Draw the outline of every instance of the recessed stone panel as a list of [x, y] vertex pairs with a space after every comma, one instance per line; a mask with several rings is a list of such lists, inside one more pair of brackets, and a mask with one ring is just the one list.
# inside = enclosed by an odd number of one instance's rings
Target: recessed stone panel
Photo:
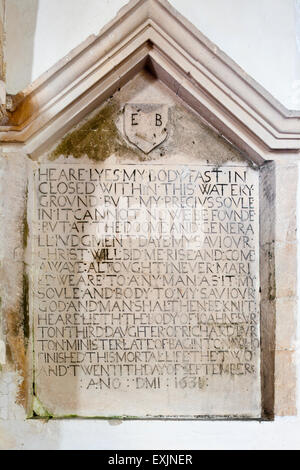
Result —
[[33, 289], [35, 395], [50, 415], [156, 417], [243, 417], [256, 418], [261, 417], [259, 279], [259, 199], [258, 172], [244, 165], [229, 166], [153, 164], [117, 165], [104, 164], [42, 164], [34, 172], [33, 246], [35, 267]]

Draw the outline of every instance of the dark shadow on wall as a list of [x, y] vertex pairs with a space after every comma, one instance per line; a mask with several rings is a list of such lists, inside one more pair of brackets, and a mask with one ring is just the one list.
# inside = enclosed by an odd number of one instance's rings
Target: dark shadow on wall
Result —
[[7, 92], [11, 94], [15, 94], [25, 88], [32, 80], [32, 74], [34, 50], [34, 42], [39, 4], [39, 0], [6, 0], [5, 5], [5, 52], [6, 74]]

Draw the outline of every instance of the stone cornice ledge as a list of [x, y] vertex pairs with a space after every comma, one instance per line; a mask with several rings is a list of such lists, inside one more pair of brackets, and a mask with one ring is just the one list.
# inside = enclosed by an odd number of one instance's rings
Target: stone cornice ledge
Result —
[[300, 149], [300, 112], [286, 109], [184, 18], [166, 0], [131, 0], [97, 36], [92, 36], [24, 90], [13, 97], [9, 97], [7, 115], [0, 128], [0, 138], [3, 148], [23, 146], [26, 152], [37, 155], [44, 151], [89, 112], [97, 107], [115, 91], [146, 66], [200, 116], [204, 118], [229, 140], [243, 150], [258, 164], [280, 152], [298, 156]]

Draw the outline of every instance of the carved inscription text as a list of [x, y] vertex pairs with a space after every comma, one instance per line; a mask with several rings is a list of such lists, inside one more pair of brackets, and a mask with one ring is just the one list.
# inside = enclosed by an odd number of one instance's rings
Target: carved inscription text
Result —
[[36, 392], [43, 403], [56, 414], [102, 415], [167, 416], [223, 415], [258, 416], [260, 411], [258, 190], [258, 179], [255, 171], [245, 166], [228, 166], [216, 168], [212, 166], [133, 165], [111, 166], [67, 165], [41, 165], [35, 172], [34, 246], [35, 258], [35, 271], [33, 292]]

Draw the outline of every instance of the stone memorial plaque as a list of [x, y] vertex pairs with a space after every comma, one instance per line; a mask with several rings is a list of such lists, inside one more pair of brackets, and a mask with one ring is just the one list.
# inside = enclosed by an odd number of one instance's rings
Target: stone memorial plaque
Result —
[[35, 395], [52, 416], [75, 415], [79, 416], [182, 417], [261, 417], [259, 279], [259, 195], [258, 172], [244, 165], [234, 166], [147, 164], [110, 166], [107, 162], [102, 164], [42, 164], [34, 172], [33, 246], [35, 267], [33, 292]]

